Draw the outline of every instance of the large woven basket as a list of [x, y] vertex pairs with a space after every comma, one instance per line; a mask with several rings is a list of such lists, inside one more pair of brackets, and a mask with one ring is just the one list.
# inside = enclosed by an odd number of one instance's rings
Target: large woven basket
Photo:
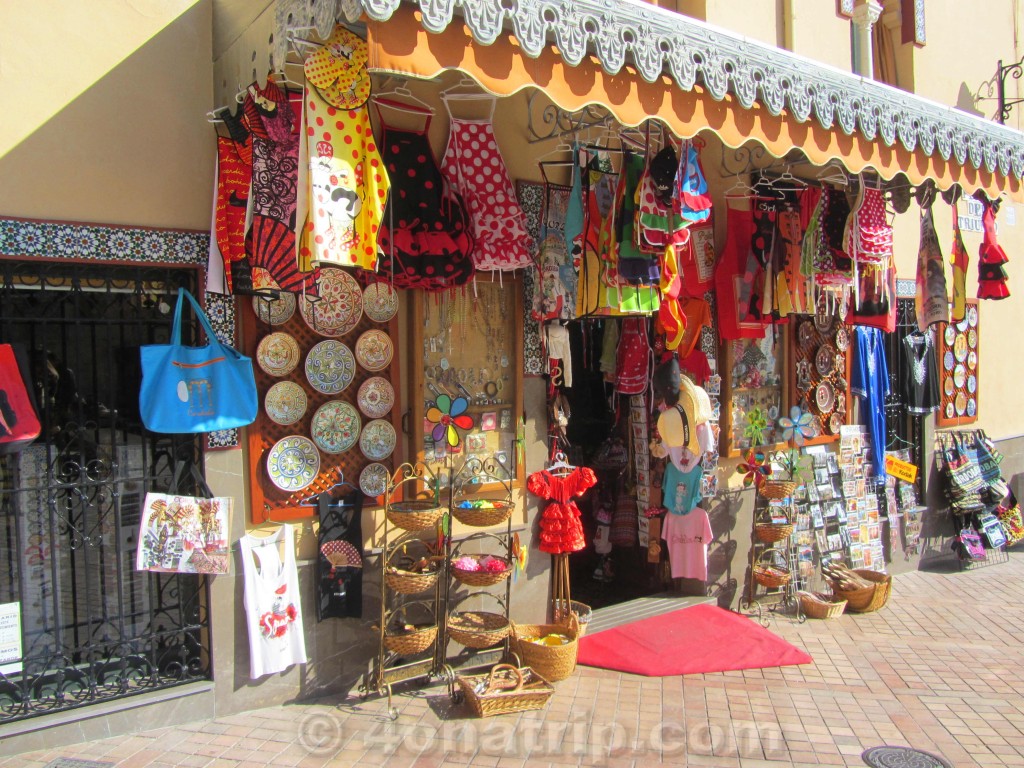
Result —
[[759, 523], [755, 525], [755, 534], [758, 539], [763, 542], [770, 543], [781, 541], [789, 537], [794, 532], [794, 525], [790, 523], [781, 524], [769, 523]]
[[[504, 558], [496, 558], [505, 563], [506, 567], [504, 571], [494, 572], [482, 570], [476, 571], [471, 571], [458, 568], [451, 564], [451, 573], [459, 582], [468, 586], [479, 587], [493, 586], [507, 579], [511, 574], [512, 570], [508, 561]], [[459, 557], [470, 557], [476, 560], [482, 559], [486, 555], [462, 555]]]
[[510, 621], [504, 615], [483, 611], [466, 611], [451, 614], [448, 619], [448, 634], [453, 640], [467, 647], [478, 649], [489, 648], [502, 642], [510, 634]]
[[[516, 653], [523, 664], [530, 667], [548, 681], [555, 682], [568, 678], [575, 670], [578, 652], [579, 624], [574, 614], [570, 613], [569, 624], [519, 625], [513, 622], [512, 627], [512, 650]], [[551, 634], [563, 634], [570, 638], [568, 643], [557, 646], [549, 646], [531, 642], [530, 639], [544, 637]]]
[[555, 690], [550, 683], [529, 667], [517, 668], [508, 664], [497, 664], [488, 673], [474, 676], [458, 676], [456, 680], [468, 705], [477, 717], [484, 717], [540, 709], [547, 704]]
[[489, 507], [464, 507], [457, 504], [452, 507], [452, 515], [460, 522], [466, 525], [476, 527], [489, 527], [503, 523], [509, 518], [513, 510], [513, 505], [506, 500], [492, 499], [483, 500], [493, 505]]
[[787, 481], [777, 481], [768, 480], [763, 483], [759, 490], [760, 494], [765, 497], [771, 499], [783, 499], [791, 497], [796, 491], [799, 485], [795, 482]]
[[434, 527], [443, 516], [446, 509], [427, 499], [392, 503], [387, 506], [385, 512], [386, 517], [389, 522], [397, 527], [411, 531], [417, 531]]
[[385, 575], [385, 580], [388, 587], [396, 593], [405, 594], [416, 594], [433, 588], [437, 583], [441, 571], [436, 571], [425, 573], [413, 572], [391, 567]]
[[404, 655], [413, 655], [423, 652], [433, 644], [437, 635], [438, 627], [435, 625], [421, 626], [412, 632], [400, 633], [386, 632], [383, 639], [385, 647], [390, 651]]
[[873, 586], [847, 590], [842, 589], [836, 582], [832, 582], [832, 589], [836, 598], [847, 600], [847, 610], [851, 612], [860, 613], [872, 612], [881, 609], [887, 602], [891, 592], [891, 576], [868, 569], [855, 569], [854, 573], [870, 581], [875, 582]]
[[837, 599], [824, 594], [799, 591], [802, 612], [808, 617], [818, 619], [831, 619], [842, 615], [848, 603], [845, 599]]

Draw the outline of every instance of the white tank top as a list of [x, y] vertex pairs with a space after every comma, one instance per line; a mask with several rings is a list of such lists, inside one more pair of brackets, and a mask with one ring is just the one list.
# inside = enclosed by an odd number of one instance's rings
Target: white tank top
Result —
[[[255, 679], [282, 671], [294, 664], [307, 663], [302, 622], [298, 576], [295, 559], [293, 526], [283, 524], [278, 531], [266, 537], [245, 534], [240, 540], [244, 574], [244, 603], [249, 637], [250, 657], [250, 678]], [[283, 542], [283, 560], [280, 548]]]

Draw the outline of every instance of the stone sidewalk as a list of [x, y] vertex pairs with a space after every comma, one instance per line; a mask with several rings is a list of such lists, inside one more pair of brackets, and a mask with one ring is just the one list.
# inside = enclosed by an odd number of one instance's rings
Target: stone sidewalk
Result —
[[385, 766], [397, 768], [463, 765], [505, 768], [571, 765], [652, 768], [662, 765], [738, 768], [827, 765], [864, 766], [859, 754], [872, 745], [905, 745], [942, 755], [957, 768], [1024, 764], [1024, 555], [1014, 552], [1007, 563], [960, 574], [912, 573], [896, 577], [891, 602], [881, 612], [799, 624], [782, 617], [769, 628], [812, 655], [813, 665], [667, 678], [649, 678], [585, 668], [561, 684], [546, 711], [475, 720], [449, 701], [443, 685], [396, 696], [401, 715], [395, 723], [386, 718], [386, 699], [327, 700], [255, 711], [205, 722], [0, 759], [0, 768], [44, 765], [62, 757], [136, 768], [143, 766]]

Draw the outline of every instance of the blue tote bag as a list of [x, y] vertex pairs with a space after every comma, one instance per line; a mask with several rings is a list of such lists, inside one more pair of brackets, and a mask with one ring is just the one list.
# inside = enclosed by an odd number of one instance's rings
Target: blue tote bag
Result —
[[[257, 392], [251, 358], [244, 356], [232, 347], [220, 343], [206, 316], [193, 296], [185, 288], [180, 288], [173, 321], [170, 344], [141, 346], [142, 380], [139, 399], [142, 421], [148, 430], [163, 433], [200, 433], [246, 426], [255, 420], [258, 406]], [[184, 297], [190, 302], [207, 336], [208, 344], [202, 347], [189, 347], [181, 345], [181, 323]]]

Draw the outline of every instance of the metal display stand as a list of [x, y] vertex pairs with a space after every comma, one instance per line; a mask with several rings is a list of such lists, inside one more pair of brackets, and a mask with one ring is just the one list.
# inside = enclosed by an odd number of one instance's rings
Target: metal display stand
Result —
[[[801, 624], [806, 620], [798, 595], [798, 556], [793, 524], [796, 514], [792, 496], [786, 498], [790, 523], [786, 535], [770, 541], [757, 528], [782, 530], [786, 527], [757, 522], [759, 512], [755, 512], [755, 521], [752, 546], [750, 552], [750, 576], [747, 591], [739, 606], [741, 611], [756, 616], [758, 623], [767, 628], [772, 616], [783, 612], [792, 613]], [[789, 574], [785, 580], [772, 578], [774, 572]], [[766, 505], [759, 511], [764, 512]]]

